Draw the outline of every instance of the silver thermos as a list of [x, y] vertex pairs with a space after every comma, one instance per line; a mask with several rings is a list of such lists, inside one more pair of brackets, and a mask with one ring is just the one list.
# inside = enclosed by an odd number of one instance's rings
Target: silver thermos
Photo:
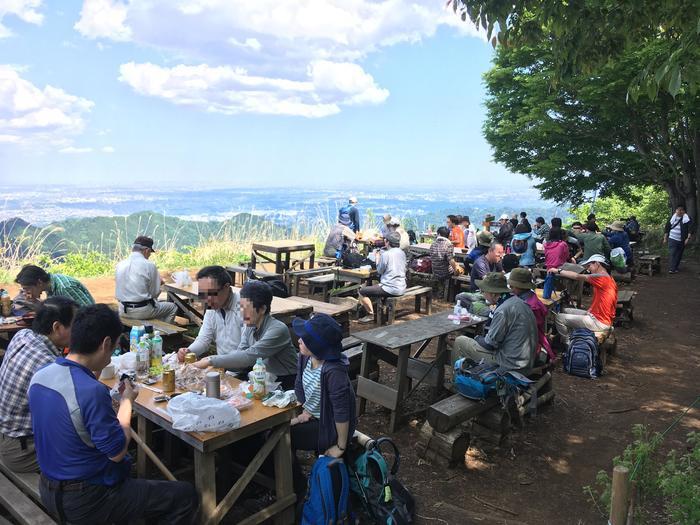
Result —
[[216, 398], [220, 398], [220, 374], [217, 372], [208, 372], [205, 377], [206, 393], [206, 397]]

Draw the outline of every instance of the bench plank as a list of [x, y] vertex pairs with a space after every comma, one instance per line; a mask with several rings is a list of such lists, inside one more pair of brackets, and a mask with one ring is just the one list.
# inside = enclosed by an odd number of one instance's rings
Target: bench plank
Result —
[[483, 401], [477, 401], [469, 399], [459, 394], [455, 394], [436, 403], [435, 403], [428, 408], [427, 419], [433, 429], [439, 432], [446, 432], [458, 424], [475, 417], [480, 414], [489, 410], [499, 403], [499, 399], [495, 396]]
[[3, 474], [0, 474], [0, 502], [4, 508], [8, 510], [15, 519], [22, 525], [54, 525], [57, 523], [43, 510], [17, 487], [14, 483]]
[[157, 319], [134, 319], [119, 315], [123, 326], [130, 327], [144, 325], [152, 325], [154, 329], [160, 331], [162, 335], [168, 336], [182, 334], [186, 332], [186, 329]]

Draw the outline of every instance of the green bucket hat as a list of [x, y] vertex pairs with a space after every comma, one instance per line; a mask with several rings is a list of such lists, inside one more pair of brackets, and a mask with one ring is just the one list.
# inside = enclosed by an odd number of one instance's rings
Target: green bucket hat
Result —
[[493, 241], [494, 237], [490, 232], [484, 230], [479, 232], [476, 237], [477, 242], [478, 246], [489, 247]]
[[514, 268], [510, 273], [508, 281], [508, 285], [512, 288], [523, 289], [535, 289], [535, 284], [532, 279], [532, 274], [528, 269], [524, 268]]
[[483, 280], [476, 280], [475, 282], [481, 291], [492, 293], [508, 293], [511, 291], [507, 285], [506, 279], [504, 274], [500, 272], [491, 272], [486, 275]]

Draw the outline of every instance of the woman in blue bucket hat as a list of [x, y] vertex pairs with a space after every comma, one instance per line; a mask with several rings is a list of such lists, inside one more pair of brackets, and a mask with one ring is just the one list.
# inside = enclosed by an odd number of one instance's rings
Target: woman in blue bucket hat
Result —
[[331, 316], [324, 314], [316, 314], [309, 320], [297, 318], [293, 320], [292, 326], [295, 333], [299, 338], [299, 351], [295, 389], [297, 398], [303, 407], [302, 413], [291, 421], [291, 440], [293, 455], [294, 488], [298, 496], [302, 497], [306, 487], [306, 480], [301, 471], [296, 455], [296, 450], [305, 450], [339, 458], [343, 456], [352, 438], [356, 422], [355, 396], [348, 374], [349, 361], [342, 351], [342, 328]]

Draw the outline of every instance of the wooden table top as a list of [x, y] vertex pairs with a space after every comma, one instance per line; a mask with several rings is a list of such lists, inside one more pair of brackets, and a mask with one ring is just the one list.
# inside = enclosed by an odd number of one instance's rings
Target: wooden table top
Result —
[[[409, 250], [412, 250], [416, 252], [425, 253], [429, 253], [430, 249], [432, 245], [431, 243], [418, 243], [409, 247]], [[463, 255], [467, 254], [467, 250], [460, 248], [454, 248], [454, 255]]]
[[417, 319], [394, 324], [351, 334], [361, 341], [374, 344], [387, 349], [395, 349], [447, 334], [484, 323], [486, 318], [455, 324], [447, 317], [452, 313], [447, 311]]
[[0, 324], [0, 333], [14, 333], [25, 328], [31, 328], [31, 326], [24, 326], [20, 325], [16, 323], [4, 323]]
[[553, 291], [550, 299], [545, 299], [543, 296], [544, 289], [538, 288], [534, 290], [537, 296], [543, 304], [548, 307], [561, 301], [561, 295], [558, 291]]
[[376, 275], [376, 269], [371, 268], [367, 269], [367, 268], [363, 269], [359, 268], [354, 269], [348, 268], [333, 268], [338, 274], [340, 276], [352, 276], [357, 277], [368, 278], [371, 276]]
[[[218, 449], [227, 444], [234, 442], [291, 419], [295, 414], [296, 406], [292, 406], [282, 409], [264, 406], [260, 400], [253, 400], [253, 406], [240, 412], [241, 416], [241, 423], [239, 428], [226, 432], [184, 432], [172, 429], [172, 420], [166, 411], [167, 403], [163, 402], [157, 403], [152, 400], [160, 394], [139, 385], [140, 387], [138, 396], [133, 405], [136, 412], [176, 435], [198, 450], [206, 452]], [[239, 380], [225, 374], [223, 381], [233, 388], [238, 389]], [[111, 389], [118, 380], [113, 378], [108, 380], [100, 380]], [[161, 389], [163, 385], [160, 381], [150, 387]]]
[[273, 253], [298, 251], [313, 250], [315, 251], [315, 245], [313, 242], [293, 240], [278, 240], [276, 241], [261, 241], [252, 243], [252, 249]]
[[345, 304], [338, 304], [338, 305], [297, 296], [292, 296], [288, 299], [307, 305], [312, 306], [314, 313], [323, 313], [332, 316], [342, 314], [348, 312], [356, 306]]
[[[271, 315], [276, 316], [281, 316], [293, 314], [302, 316], [310, 314], [313, 310], [311, 306], [289, 299], [277, 297], [273, 297], [271, 308]], [[180, 286], [173, 283], [168, 283], [164, 285], [165, 289], [170, 292], [193, 299], [199, 300], [198, 293], [198, 284], [196, 280], [191, 285], [185, 286]], [[236, 292], [240, 292], [240, 288], [231, 286], [232, 290]]]
[[570, 263], [563, 263], [560, 268], [561, 270], [570, 271], [580, 274], [584, 272], [586, 270], [585, 269], [582, 265]]

